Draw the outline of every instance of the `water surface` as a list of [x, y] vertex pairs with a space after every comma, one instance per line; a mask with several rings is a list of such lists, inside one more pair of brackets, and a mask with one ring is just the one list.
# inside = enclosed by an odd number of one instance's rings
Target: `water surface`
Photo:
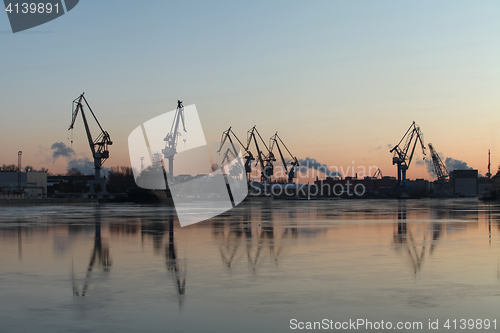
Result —
[[422, 322], [425, 332], [429, 321], [464, 318], [497, 320], [500, 303], [500, 206], [495, 203], [482, 203], [474, 199], [447, 199], [443, 200], [409, 200], [253, 201], [245, 203], [219, 217], [184, 228], [179, 227], [173, 208], [159, 206], [114, 204], [7, 207], [0, 207], [0, 323], [4, 332], [290, 332], [290, 319], [306, 322], [327, 319], [341, 322], [360, 318], [373, 321]]

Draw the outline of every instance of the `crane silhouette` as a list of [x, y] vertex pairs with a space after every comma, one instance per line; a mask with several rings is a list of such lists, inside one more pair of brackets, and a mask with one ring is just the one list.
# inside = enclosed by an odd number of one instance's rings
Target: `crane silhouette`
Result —
[[397, 164], [398, 182], [395, 191], [408, 189], [408, 185], [406, 183], [406, 173], [411, 163], [417, 143], [420, 142], [423, 154], [425, 155], [425, 146], [423, 142], [423, 135], [419, 127], [414, 121], [397, 145], [390, 150], [391, 153], [394, 153], [392, 164]]

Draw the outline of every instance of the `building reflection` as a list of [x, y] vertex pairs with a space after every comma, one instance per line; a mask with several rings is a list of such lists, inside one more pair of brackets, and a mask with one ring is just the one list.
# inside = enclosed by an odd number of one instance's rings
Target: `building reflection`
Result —
[[112, 262], [110, 256], [110, 249], [107, 240], [103, 240], [101, 233], [101, 207], [96, 207], [94, 218], [95, 218], [94, 235], [94, 245], [86, 272], [81, 291], [77, 284], [73, 267], [72, 268], [73, 294], [75, 296], [86, 296], [90, 284], [93, 271], [97, 267], [102, 267], [105, 273], [109, 273]]

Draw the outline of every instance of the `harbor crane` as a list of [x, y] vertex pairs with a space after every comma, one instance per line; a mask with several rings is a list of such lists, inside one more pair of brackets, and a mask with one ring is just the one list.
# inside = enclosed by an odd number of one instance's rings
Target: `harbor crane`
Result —
[[[232, 139], [233, 137], [237, 141], [246, 153], [244, 169], [247, 174], [247, 179], [249, 179], [249, 175], [251, 172], [251, 164], [253, 160], [255, 160], [252, 153], [247, 148], [236, 135], [232, 130], [232, 127], [228, 127], [230, 128], [222, 133], [221, 142], [219, 149], [216, 153], [220, 153], [226, 142], [228, 140], [231, 146], [228, 150], [232, 147], [232, 152], [235, 158], [240, 154], [234, 143]], [[226, 151], [224, 158], [222, 162], [222, 166], [228, 157], [228, 151]]]
[[411, 163], [417, 143], [420, 142], [423, 154], [425, 156], [425, 146], [423, 140], [423, 135], [419, 127], [414, 121], [397, 145], [390, 150], [391, 153], [394, 153], [392, 165], [397, 164], [398, 174], [398, 181], [395, 190], [406, 187], [406, 173]]
[[449, 178], [449, 174], [443, 162], [431, 143], [429, 143], [428, 146], [430, 150], [433, 164], [436, 173], [437, 179], [434, 183], [434, 190], [438, 196], [449, 196], [451, 191], [450, 187]]
[[[256, 165], [260, 163], [261, 169], [261, 181], [266, 182], [270, 180], [273, 175], [274, 169], [273, 162], [276, 161], [274, 155], [270, 150], [262, 138], [262, 137], [256, 128], [255, 126], [247, 132], [247, 145], [246, 147], [247, 151], [253, 141], [257, 151], [257, 160]], [[268, 153], [266, 156], [260, 149], [258, 144], [257, 135], [267, 151]]]
[[166, 142], [165, 147], [162, 151], [164, 158], [167, 158], [169, 162], [169, 166], [168, 173], [169, 177], [172, 182], [174, 178], [173, 169], [173, 164], [174, 156], [177, 152], [178, 137], [181, 136], [181, 132], [179, 130], [179, 123], [182, 119], [183, 130], [186, 132], [184, 117], [184, 107], [181, 100], [178, 100], [176, 111], [172, 125], [170, 131], [163, 140]]
[[[89, 144], [94, 161], [95, 179], [89, 182], [90, 186], [90, 190], [89, 194], [95, 194], [98, 192], [106, 193], [106, 180], [100, 178], [100, 174], [102, 165], [109, 157], [109, 153], [108, 146], [113, 144], [107, 131], [104, 131], [84, 95], [86, 93], [82, 93], [79, 97], [73, 100], [72, 111], [72, 121], [68, 130], [73, 130], [79, 112], [81, 113], [83, 120]], [[91, 113], [101, 132], [96, 139], [92, 137], [86, 115], [85, 116], [83, 101]], [[101, 189], [97, 190], [98, 186]]]
[[[299, 166], [299, 162], [295, 156], [294, 157], [279, 136], [277, 131], [270, 139], [270, 151], [272, 152], [273, 148], [276, 146], [280, 155], [283, 166], [288, 177], [288, 183], [293, 183], [293, 181], [296, 177], [296, 170]], [[281, 149], [280, 145], [287, 151], [291, 158], [290, 162], [286, 162]], [[292, 165], [289, 170], [287, 164]]]
[[444, 181], [448, 179], [449, 179], [449, 174], [443, 162], [431, 143], [429, 143], [428, 146], [431, 154], [432, 160], [437, 177], [438, 181]]
[[381, 170], [379, 169], [381, 168], [377, 168], [377, 169], [373, 176], [371, 177], [374, 178], [378, 178], [379, 175], [381, 180], [382, 178], [383, 180], [383, 175]]

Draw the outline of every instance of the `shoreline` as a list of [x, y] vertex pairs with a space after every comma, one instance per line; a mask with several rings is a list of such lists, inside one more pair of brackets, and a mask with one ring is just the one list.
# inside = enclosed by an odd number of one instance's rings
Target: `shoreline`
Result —
[[56, 204], [78, 204], [95, 203], [99, 203], [99, 199], [95, 198], [44, 198], [40, 199], [18, 198], [6, 198], [4, 199], [0, 199], [0, 206], [23, 205], [33, 205]]

